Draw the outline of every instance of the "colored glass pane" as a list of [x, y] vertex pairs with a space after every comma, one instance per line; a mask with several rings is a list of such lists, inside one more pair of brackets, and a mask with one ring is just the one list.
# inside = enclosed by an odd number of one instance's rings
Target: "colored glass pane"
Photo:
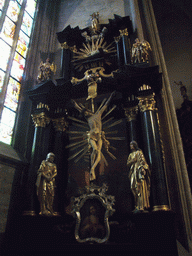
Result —
[[0, 0], [0, 9], [1, 11], [4, 5], [5, 0]]
[[9, 18], [15, 22], [18, 20], [18, 16], [20, 11], [20, 6], [15, 0], [11, 0], [8, 7], [7, 14], [6, 14]]
[[28, 48], [29, 41], [29, 37], [25, 35], [21, 30], [19, 34], [19, 39], [18, 41], [16, 50], [24, 57], [26, 57], [27, 52]]
[[0, 72], [0, 93], [1, 93], [3, 86], [4, 78], [5, 74], [1, 69]]
[[12, 66], [11, 72], [11, 76], [12, 76], [18, 80], [19, 81], [21, 81], [23, 75], [25, 64], [25, 59], [17, 52], [15, 52], [15, 54]]
[[32, 28], [33, 19], [31, 18], [27, 12], [24, 12], [24, 15], [21, 27], [21, 30], [27, 34], [29, 36], [30, 36]]
[[16, 25], [7, 17], [6, 16], [5, 21], [1, 32], [1, 36], [0, 34], [1, 38], [2, 38], [10, 45], [12, 45], [13, 41], [13, 39], [15, 31]]
[[10, 78], [5, 99], [5, 106], [13, 110], [14, 111], [16, 111], [18, 103], [19, 96], [20, 90], [20, 83], [19, 83], [15, 80], [11, 78]]
[[21, 5], [23, 2], [23, 0], [17, 0], [17, 2]]
[[34, 17], [36, 5], [36, 2], [32, 0], [28, 0], [26, 6], [25, 10], [29, 13], [31, 17]]
[[9, 58], [11, 47], [4, 42], [4, 41], [0, 39], [0, 61], [1, 59], [0, 64], [0, 68], [4, 70], [5, 71], [7, 67], [7, 63]]
[[0, 139], [1, 141], [6, 143], [9, 144], [11, 143], [13, 128], [15, 120], [16, 114], [12, 111], [6, 108], [4, 108], [2, 114], [2, 116], [0, 126]]

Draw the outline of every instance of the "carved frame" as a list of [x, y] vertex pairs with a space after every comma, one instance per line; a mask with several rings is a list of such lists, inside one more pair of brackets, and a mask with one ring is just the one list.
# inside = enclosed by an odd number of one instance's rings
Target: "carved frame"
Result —
[[[106, 189], [107, 191], [107, 187], [104, 183], [102, 187], [94, 187], [93, 190], [89, 189], [89, 190], [86, 194], [80, 195], [82, 196], [72, 198], [72, 206], [73, 210], [72, 213], [73, 215], [76, 219], [75, 236], [76, 240], [80, 243], [84, 243], [88, 242], [93, 243], [93, 242], [100, 243], [104, 243], [108, 241], [110, 234], [110, 228], [108, 219], [115, 211], [112, 207], [114, 204], [115, 200], [114, 196], [109, 195], [105, 195]], [[80, 228], [82, 219], [81, 214], [81, 210], [84, 205], [87, 201], [88, 200], [98, 200], [105, 209], [104, 219], [105, 231], [105, 235], [103, 238], [93, 237], [81, 238], [80, 233]]]

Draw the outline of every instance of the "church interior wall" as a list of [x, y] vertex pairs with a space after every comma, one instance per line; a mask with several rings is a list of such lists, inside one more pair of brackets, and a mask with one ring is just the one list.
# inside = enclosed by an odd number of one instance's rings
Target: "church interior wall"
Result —
[[179, 86], [174, 83], [175, 80], [178, 83], [180, 80], [186, 86], [188, 95], [190, 100], [192, 99], [192, 77], [191, 73], [192, 65], [192, 57], [191, 52], [192, 36], [191, 32], [192, 28], [192, 16], [189, 11], [192, 7], [191, 1], [159, 1], [153, 0], [152, 2], [153, 6], [159, 33], [164, 54], [168, 73], [170, 81], [175, 107], [176, 109], [180, 108], [183, 101], [182, 97], [180, 94], [180, 90]]

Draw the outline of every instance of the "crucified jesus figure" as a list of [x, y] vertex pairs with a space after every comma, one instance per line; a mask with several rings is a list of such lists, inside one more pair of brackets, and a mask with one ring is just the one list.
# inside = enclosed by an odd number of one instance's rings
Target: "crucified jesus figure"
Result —
[[90, 182], [96, 179], [95, 170], [96, 166], [97, 166], [101, 159], [101, 151], [103, 142], [102, 141], [102, 120], [101, 120], [103, 112], [107, 109], [107, 107], [109, 104], [111, 99], [115, 93], [116, 92], [113, 92], [103, 106], [101, 103], [101, 105], [95, 113], [85, 108], [82, 104], [78, 104], [76, 101], [72, 100], [74, 106], [79, 112], [84, 114], [85, 118], [86, 118], [90, 129], [89, 133], [89, 137], [88, 140], [92, 148], [91, 159]]

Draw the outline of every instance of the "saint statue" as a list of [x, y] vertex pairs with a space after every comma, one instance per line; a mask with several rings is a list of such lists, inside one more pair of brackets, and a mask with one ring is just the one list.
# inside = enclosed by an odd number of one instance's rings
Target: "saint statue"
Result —
[[48, 58], [47, 58], [45, 63], [44, 64], [42, 60], [39, 66], [39, 73], [37, 79], [39, 83], [43, 81], [45, 81], [51, 79], [51, 73], [52, 71], [55, 75], [56, 70], [56, 66], [53, 61], [53, 63], [50, 63], [50, 59]]
[[132, 49], [131, 60], [132, 64], [139, 62], [137, 63], [145, 62], [149, 62], [149, 51], [152, 51], [150, 44], [145, 40], [142, 41], [142, 42], [137, 38], [136, 37], [135, 42], [132, 47]]
[[53, 207], [53, 203], [55, 192], [55, 178], [57, 175], [57, 169], [56, 164], [53, 163], [55, 156], [53, 153], [48, 153], [46, 159], [47, 160], [43, 160], [37, 173], [36, 188], [37, 186], [37, 194], [40, 205], [40, 215], [45, 215], [50, 216], [54, 215]]
[[149, 208], [150, 206], [149, 202], [150, 190], [150, 177], [151, 173], [148, 165], [146, 161], [143, 153], [141, 149], [138, 148], [138, 146], [137, 142], [133, 141], [130, 144], [131, 151], [132, 151], [129, 155], [127, 161], [127, 165], [129, 169], [129, 177], [131, 184], [131, 189], [134, 196], [135, 202], [135, 207], [134, 212], [144, 211], [144, 210]]
[[94, 13], [96, 12], [94, 12], [91, 16], [90, 14], [91, 18], [91, 30], [93, 34], [95, 34], [99, 31], [100, 27], [99, 20], [99, 12]]
[[96, 166], [97, 166], [101, 159], [102, 155], [101, 151], [103, 143], [102, 136], [103, 138], [102, 127], [102, 115], [103, 113], [107, 108], [111, 99], [115, 92], [113, 92], [103, 106], [102, 104], [95, 113], [87, 109], [82, 105], [79, 104], [73, 100], [71, 101], [73, 102], [75, 107], [79, 112], [84, 114], [84, 115], [87, 120], [90, 130], [88, 134], [88, 139], [89, 143], [92, 148], [91, 159], [90, 182], [91, 181], [96, 179], [95, 170]]

